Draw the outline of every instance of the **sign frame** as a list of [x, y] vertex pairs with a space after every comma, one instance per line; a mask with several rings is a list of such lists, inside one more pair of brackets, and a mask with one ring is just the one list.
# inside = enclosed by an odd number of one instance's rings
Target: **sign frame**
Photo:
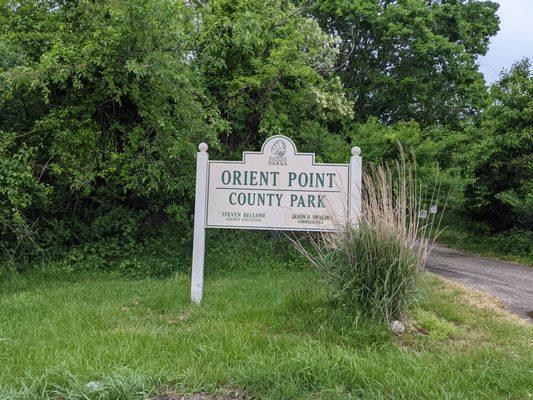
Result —
[[[191, 286], [191, 301], [197, 304], [201, 303], [203, 295], [203, 287], [205, 244], [205, 228], [228, 229], [278, 230], [287, 231], [304, 231], [308, 232], [327, 231], [335, 231], [336, 228], [278, 226], [274, 227], [268, 226], [226, 226], [218, 224], [209, 224], [208, 207], [209, 201], [211, 164], [221, 164], [245, 166], [248, 157], [257, 157], [264, 156], [267, 144], [273, 141], [286, 141], [293, 149], [292, 158], [303, 157], [308, 159], [313, 167], [347, 168], [347, 178], [348, 176], [346, 199], [345, 222], [356, 224], [359, 218], [361, 206], [362, 163], [361, 150], [356, 146], [351, 149], [351, 156], [349, 164], [323, 163], [315, 163], [315, 153], [300, 153], [291, 139], [283, 135], [275, 135], [267, 138], [261, 147], [261, 151], [244, 151], [241, 160], [235, 161], [209, 160], [207, 143], [199, 143], [196, 159], [196, 177], [193, 252]], [[279, 189], [275, 192], [285, 191], [294, 192], [295, 190]], [[339, 190], [337, 192], [342, 200], [343, 195]], [[319, 190], [309, 190], [309, 192], [322, 192]], [[249, 188], [241, 188], [245, 190], [252, 190]]]

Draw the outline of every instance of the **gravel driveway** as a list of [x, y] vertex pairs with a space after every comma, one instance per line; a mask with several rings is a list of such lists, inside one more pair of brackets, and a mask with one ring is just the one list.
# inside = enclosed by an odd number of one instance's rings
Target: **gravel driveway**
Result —
[[471, 255], [454, 249], [438, 246], [433, 249], [426, 264], [427, 269], [431, 272], [457, 282], [471, 288], [484, 291], [500, 299], [507, 305], [508, 309], [533, 323], [533, 267]]

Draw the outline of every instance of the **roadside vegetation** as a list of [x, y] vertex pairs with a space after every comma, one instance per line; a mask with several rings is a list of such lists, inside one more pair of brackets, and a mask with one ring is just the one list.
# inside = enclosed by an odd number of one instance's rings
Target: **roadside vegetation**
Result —
[[[532, 145], [533, 76], [529, 59], [520, 60], [489, 86], [475, 64], [498, 29], [497, 4], [489, 1], [382, 1], [144, 0], [104, 1], [11, 0], [0, 2], [0, 399], [70, 400], [357, 399], [467, 399], [530, 398], [533, 328], [506, 313], [494, 299], [425, 274], [421, 268], [438, 226], [421, 217], [436, 205], [438, 221], [446, 204], [449, 211], [441, 241], [493, 256], [528, 262], [532, 261]], [[189, 295], [196, 144], [207, 141], [211, 159], [240, 159], [243, 150], [257, 150], [268, 136], [283, 133], [295, 141], [299, 151], [316, 153], [317, 161], [346, 163], [352, 146], [360, 146], [366, 170], [362, 224], [334, 235], [312, 236], [310, 241], [277, 233], [208, 231], [205, 300], [201, 307], [191, 305]], [[405, 324], [406, 331], [395, 337], [386, 324], [397, 318]], [[425, 195], [416, 188], [414, 175], [424, 186], [439, 189]], [[403, 151], [417, 163], [406, 169]]]
[[412, 398], [431, 399], [527, 398], [531, 395], [530, 372], [533, 367], [532, 328], [503, 311], [495, 300], [426, 275], [422, 277], [421, 288], [405, 334], [396, 337], [383, 325], [337, 307], [333, 292], [318, 273], [308, 269], [286, 240], [265, 241], [265, 234], [217, 233], [217, 242], [224, 243], [224, 252], [208, 246], [205, 300], [201, 307], [192, 306], [189, 300], [189, 278], [185, 264], [164, 278], [138, 278], [110, 273], [51, 272], [55, 265], [48, 265], [29, 274], [19, 275], [0, 284], [0, 351], [2, 362], [0, 373], [0, 399], [142, 399], [159, 394], [226, 393], [245, 393], [248, 399], [356, 399]]
[[294, 246], [323, 276], [335, 291], [335, 296], [340, 306], [365, 316], [373, 320], [387, 323], [408, 318], [408, 313], [419, 288], [419, 277], [424, 270], [426, 259], [439, 233], [439, 228], [443, 213], [442, 204], [440, 214], [433, 213], [421, 218], [421, 213], [431, 205], [438, 206], [440, 182], [436, 181], [433, 187], [425, 187], [416, 175], [416, 164], [408, 159], [400, 146], [400, 160], [391, 165], [385, 164], [365, 168], [361, 192], [361, 215], [356, 224], [346, 224], [335, 232], [313, 233], [292, 239]]
[[439, 234], [438, 243], [459, 249], [473, 254], [520, 263], [526, 265], [533, 266], [533, 232], [516, 229], [500, 233], [490, 234], [488, 230], [482, 225], [469, 223], [453, 215], [447, 215], [443, 221], [444, 230]]
[[22, 0], [0, 4], [0, 257], [19, 265], [84, 247], [90, 257], [100, 243], [116, 243], [134, 249], [147, 237], [161, 235], [163, 229], [172, 229], [178, 241], [190, 240], [194, 183], [194, 157], [198, 142], [207, 141], [212, 159], [240, 159], [242, 150], [257, 150], [268, 136], [282, 133], [294, 140], [300, 151], [316, 153], [318, 161], [347, 162], [352, 145], [360, 146], [365, 164], [398, 159], [398, 142], [417, 159], [421, 178], [433, 183], [438, 164], [445, 194], [450, 190], [449, 211], [467, 232], [463, 237], [474, 243], [477, 237], [499, 237], [493, 256], [531, 257], [532, 195], [532, 73], [529, 59], [520, 60], [489, 87], [478, 70], [476, 60], [487, 51], [490, 38], [498, 31], [497, 4], [489, 1], [428, 2], [421, 0], [405, 2], [315, 0], [310, 2], [245, 0], [179, 1], [172, 0], [72, 2]]

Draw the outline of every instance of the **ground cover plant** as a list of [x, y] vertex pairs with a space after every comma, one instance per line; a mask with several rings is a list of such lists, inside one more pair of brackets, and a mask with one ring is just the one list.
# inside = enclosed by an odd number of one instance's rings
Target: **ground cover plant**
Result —
[[208, 254], [205, 299], [201, 307], [192, 306], [189, 300], [189, 276], [181, 270], [166, 278], [135, 278], [106, 273], [50, 273], [51, 267], [0, 282], [0, 399], [141, 399], [191, 393], [244, 393], [248, 399], [364, 399], [409, 398], [433, 399], [526, 398], [531, 395], [530, 374], [533, 367], [532, 328], [501, 311], [495, 301], [476, 297], [469, 292], [430, 276], [424, 276], [421, 292], [406, 333], [396, 338], [385, 326], [335, 308], [332, 291], [318, 273], [306, 267], [297, 256], [284, 258], [281, 246], [290, 249], [289, 243], [266, 241], [264, 249], [253, 245], [259, 237], [244, 240], [242, 233], [229, 239], [225, 247]]

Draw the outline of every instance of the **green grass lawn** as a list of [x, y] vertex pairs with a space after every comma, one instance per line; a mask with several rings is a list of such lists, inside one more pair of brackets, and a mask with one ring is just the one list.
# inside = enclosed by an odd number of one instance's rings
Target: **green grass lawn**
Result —
[[[229, 389], [245, 393], [250, 399], [419, 399], [526, 399], [532, 396], [533, 351], [533, 328], [489, 308], [469, 305], [460, 299], [469, 296], [436, 278], [424, 277], [424, 291], [415, 314], [416, 324], [400, 338], [392, 337], [385, 328], [333, 310], [328, 289], [314, 272], [298, 269], [263, 268], [260, 260], [255, 267], [243, 271], [215, 272], [207, 276], [204, 305], [197, 307], [189, 303], [189, 278], [186, 274], [163, 279], [133, 279], [109, 275], [72, 275], [60, 278], [35, 273], [0, 284], [0, 397], [22, 399], [56, 398], [61, 399], [89, 398], [114, 399], [146, 398], [170, 390], [176, 393], [219, 393]], [[98, 382], [96, 390], [85, 387], [90, 380]]]

